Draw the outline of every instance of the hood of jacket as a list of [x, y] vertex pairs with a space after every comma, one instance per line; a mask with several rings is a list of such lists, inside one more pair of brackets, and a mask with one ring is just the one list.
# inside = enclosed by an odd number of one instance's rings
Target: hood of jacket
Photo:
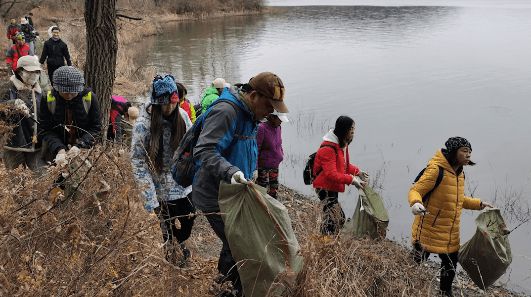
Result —
[[452, 166], [450, 165], [448, 161], [444, 155], [441, 150], [438, 150], [432, 158], [428, 163], [428, 165], [437, 165], [441, 167], [447, 171], [456, 175], [456, 173]]
[[217, 89], [212, 86], [208, 87], [205, 91], [205, 96], [210, 95], [218, 95], [218, 93]]
[[333, 129], [331, 129], [323, 136], [323, 140], [329, 142], [336, 143], [334, 144], [339, 144], [339, 140], [337, 136], [334, 134]]

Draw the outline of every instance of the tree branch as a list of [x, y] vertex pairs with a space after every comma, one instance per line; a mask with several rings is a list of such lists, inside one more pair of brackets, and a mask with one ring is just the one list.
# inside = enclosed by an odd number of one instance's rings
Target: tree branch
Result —
[[116, 16], [118, 18], [123, 18], [133, 20], [143, 20], [142, 18], [136, 17], [132, 17], [119, 13], [117, 13]]

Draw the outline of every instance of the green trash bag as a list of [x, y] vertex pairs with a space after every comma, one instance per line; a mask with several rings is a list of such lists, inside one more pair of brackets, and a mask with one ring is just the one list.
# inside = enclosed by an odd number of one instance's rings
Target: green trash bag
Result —
[[374, 191], [371, 187], [367, 186], [365, 188], [359, 190], [359, 197], [354, 214], [353, 215], [351, 221], [345, 224], [343, 232], [358, 237], [368, 236], [373, 239], [378, 239], [385, 238], [388, 224], [389, 224], [389, 216], [382, 199], [379, 194]]
[[499, 209], [490, 208], [479, 215], [476, 219], [477, 230], [473, 237], [460, 248], [459, 253], [459, 262], [464, 269], [476, 285], [484, 290], [502, 276], [511, 263], [512, 259], [511, 250], [508, 237], [509, 232], [501, 215]]
[[219, 204], [225, 226], [225, 234], [231, 250], [232, 255], [237, 263], [239, 273], [243, 288], [245, 297], [279, 296], [284, 293], [287, 285], [292, 285], [303, 264], [302, 257], [299, 253], [300, 247], [293, 231], [290, 218], [284, 205], [268, 195], [266, 189], [252, 183], [246, 184], [231, 184], [221, 183], [219, 190]]

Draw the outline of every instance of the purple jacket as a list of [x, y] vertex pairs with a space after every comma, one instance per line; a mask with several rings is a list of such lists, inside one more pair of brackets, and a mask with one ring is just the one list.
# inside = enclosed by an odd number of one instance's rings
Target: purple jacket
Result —
[[274, 168], [278, 168], [283, 159], [282, 139], [281, 132], [281, 127], [274, 127], [268, 122], [259, 124], [257, 135], [258, 155], [258, 168], [266, 168], [270, 169]]

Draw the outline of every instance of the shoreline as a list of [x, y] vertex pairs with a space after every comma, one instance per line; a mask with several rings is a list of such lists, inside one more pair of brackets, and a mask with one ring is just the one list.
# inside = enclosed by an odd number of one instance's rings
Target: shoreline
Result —
[[[271, 12], [269, 8], [251, 11], [237, 10], [224, 12], [206, 13], [168, 14], [152, 14], [141, 16], [142, 20], [132, 20], [120, 18], [117, 21], [118, 46], [115, 83], [113, 89], [113, 94], [121, 95], [134, 102], [149, 91], [151, 81], [156, 71], [153, 67], [149, 67], [143, 64], [147, 57], [146, 46], [141, 46], [144, 39], [159, 35], [164, 31], [164, 27], [175, 23], [213, 18], [259, 15]], [[49, 26], [43, 26], [42, 23], [55, 23], [61, 27], [61, 37], [68, 44], [73, 66], [83, 69], [85, 61], [85, 51], [86, 43], [84, 30], [78, 30], [84, 27], [84, 18], [53, 18], [35, 17], [34, 22], [39, 25], [38, 29], [43, 42], [48, 39], [46, 30]], [[135, 12], [127, 12], [132, 16], [136, 17]]]
[[[462, 293], [465, 296], [482, 296], [505, 297], [523, 297], [528, 295], [522, 292], [518, 292], [506, 287], [507, 283], [502, 283], [496, 282], [484, 291], [475, 285], [462, 268], [460, 268], [457, 273], [454, 282], [454, 295], [458, 296]], [[297, 213], [297, 208], [308, 209], [316, 209], [319, 214], [321, 206], [317, 197], [304, 195], [295, 190], [281, 184], [279, 190], [280, 200], [288, 209], [293, 225], [300, 224], [294, 219], [302, 215]], [[387, 237], [379, 241], [365, 239], [353, 238], [348, 235], [339, 235], [345, 239], [351, 241], [367, 242], [375, 247], [380, 245], [389, 246], [399, 252], [401, 252], [401, 256], [410, 254], [411, 248], [394, 240], [388, 239]], [[418, 270], [423, 270], [423, 273], [432, 275], [434, 279], [438, 276], [439, 262], [433, 261], [437, 258], [432, 254], [429, 260], [423, 264], [417, 266]], [[304, 247], [301, 238], [301, 234], [296, 231], [297, 238], [300, 244]], [[438, 281], [432, 282], [432, 286], [438, 286]], [[340, 244], [342, 244], [341, 239], [335, 239]], [[394, 259], [388, 259], [390, 262]], [[317, 232], [318, 228], [313, 231]]]
[[[214, 277], [215, 263], [217, 257], [218, 245], [212, 245], [212, 240], [217, 240], [210, 229], [203, 216], [196, 223], [190, 244], [194, 247], [195, 257], [192, 261], [197, 261], [188, 270], [170, 268], [178, 280], [191, 279], [204, 285]], [[299, 232], [297, 236], [303, 249], [309, 249], [309, 246], [304, 246], [309, 238], [301, 234], [311, 233], [315, 232], [315, 223], [317, 218], [311, 215], [319, 212], [319, 205], [318, 201], [281, 185], [280, 193], [282, 197], [282, 202], [287, 206], [295, 228]], [[128, 70], [136, 68], [139, 64], [124, 64], [122, 63], [135, 60], [136, 55], [127, 60], [121, 60], [122, 73], [116, 77], [114, 91], [123, 93], [136, 91], [143, 87], [134, 85], [144, 83], [146, 91], [149, 90], [150, 73], [148, 68], [139, 68], [132, 74], [135, 76], [127, 76]], [[142, 38], [161, 34], [161, 20], [172, 23], [177, 22], [203, 19], [210, 16], [196, 17], [181, 17], [184, 15], [176, 15], [165, 18], [153, 23], [155, 32], [151, 26], [143, 28], [146, 30], [131, 35], [121, 36], [119, 54], [122, 47], [138, 43], [138, 36]], [[467, 280], [461, 273], [455, 283], [459, 284], [466, 296], [525, 296], [502, 287], [493, 287], [483, 293]], [[395, 246], [396, 250], [407, 252], [406, 248], [397, 242], [389, 240], [382, 240], [381, 245]], [[437, 265], [431, 261], [426, 268], [425, 273], [436, 275]], [[158, 243], [160, 234], [155, 225], [155, 231], [148, 239]], [[147, 213], [141, 213], [142, 209], [136, 214], [152, 221]], [[247, 15], [253, 14], [224, 14], [216, 17]], [[378, 245], [381, 243], [369, 242], [360, 240], [364, 245]], [[203, 280], [192, 277], [192, 275], [207, 275]], [[129, 24], [126, 28], [137, 28], [143, 26]], [[319, 248], [330, 248], [330, 246], [319, 246]], [[74, 38], [74, 36], [65, 35], [65, 37]], [[175, 293], [182, 293], [179, 288]], [[123, 21], [129, 23], [136, 21]], [[78, 53], [78, 58], [82, 53]]]

